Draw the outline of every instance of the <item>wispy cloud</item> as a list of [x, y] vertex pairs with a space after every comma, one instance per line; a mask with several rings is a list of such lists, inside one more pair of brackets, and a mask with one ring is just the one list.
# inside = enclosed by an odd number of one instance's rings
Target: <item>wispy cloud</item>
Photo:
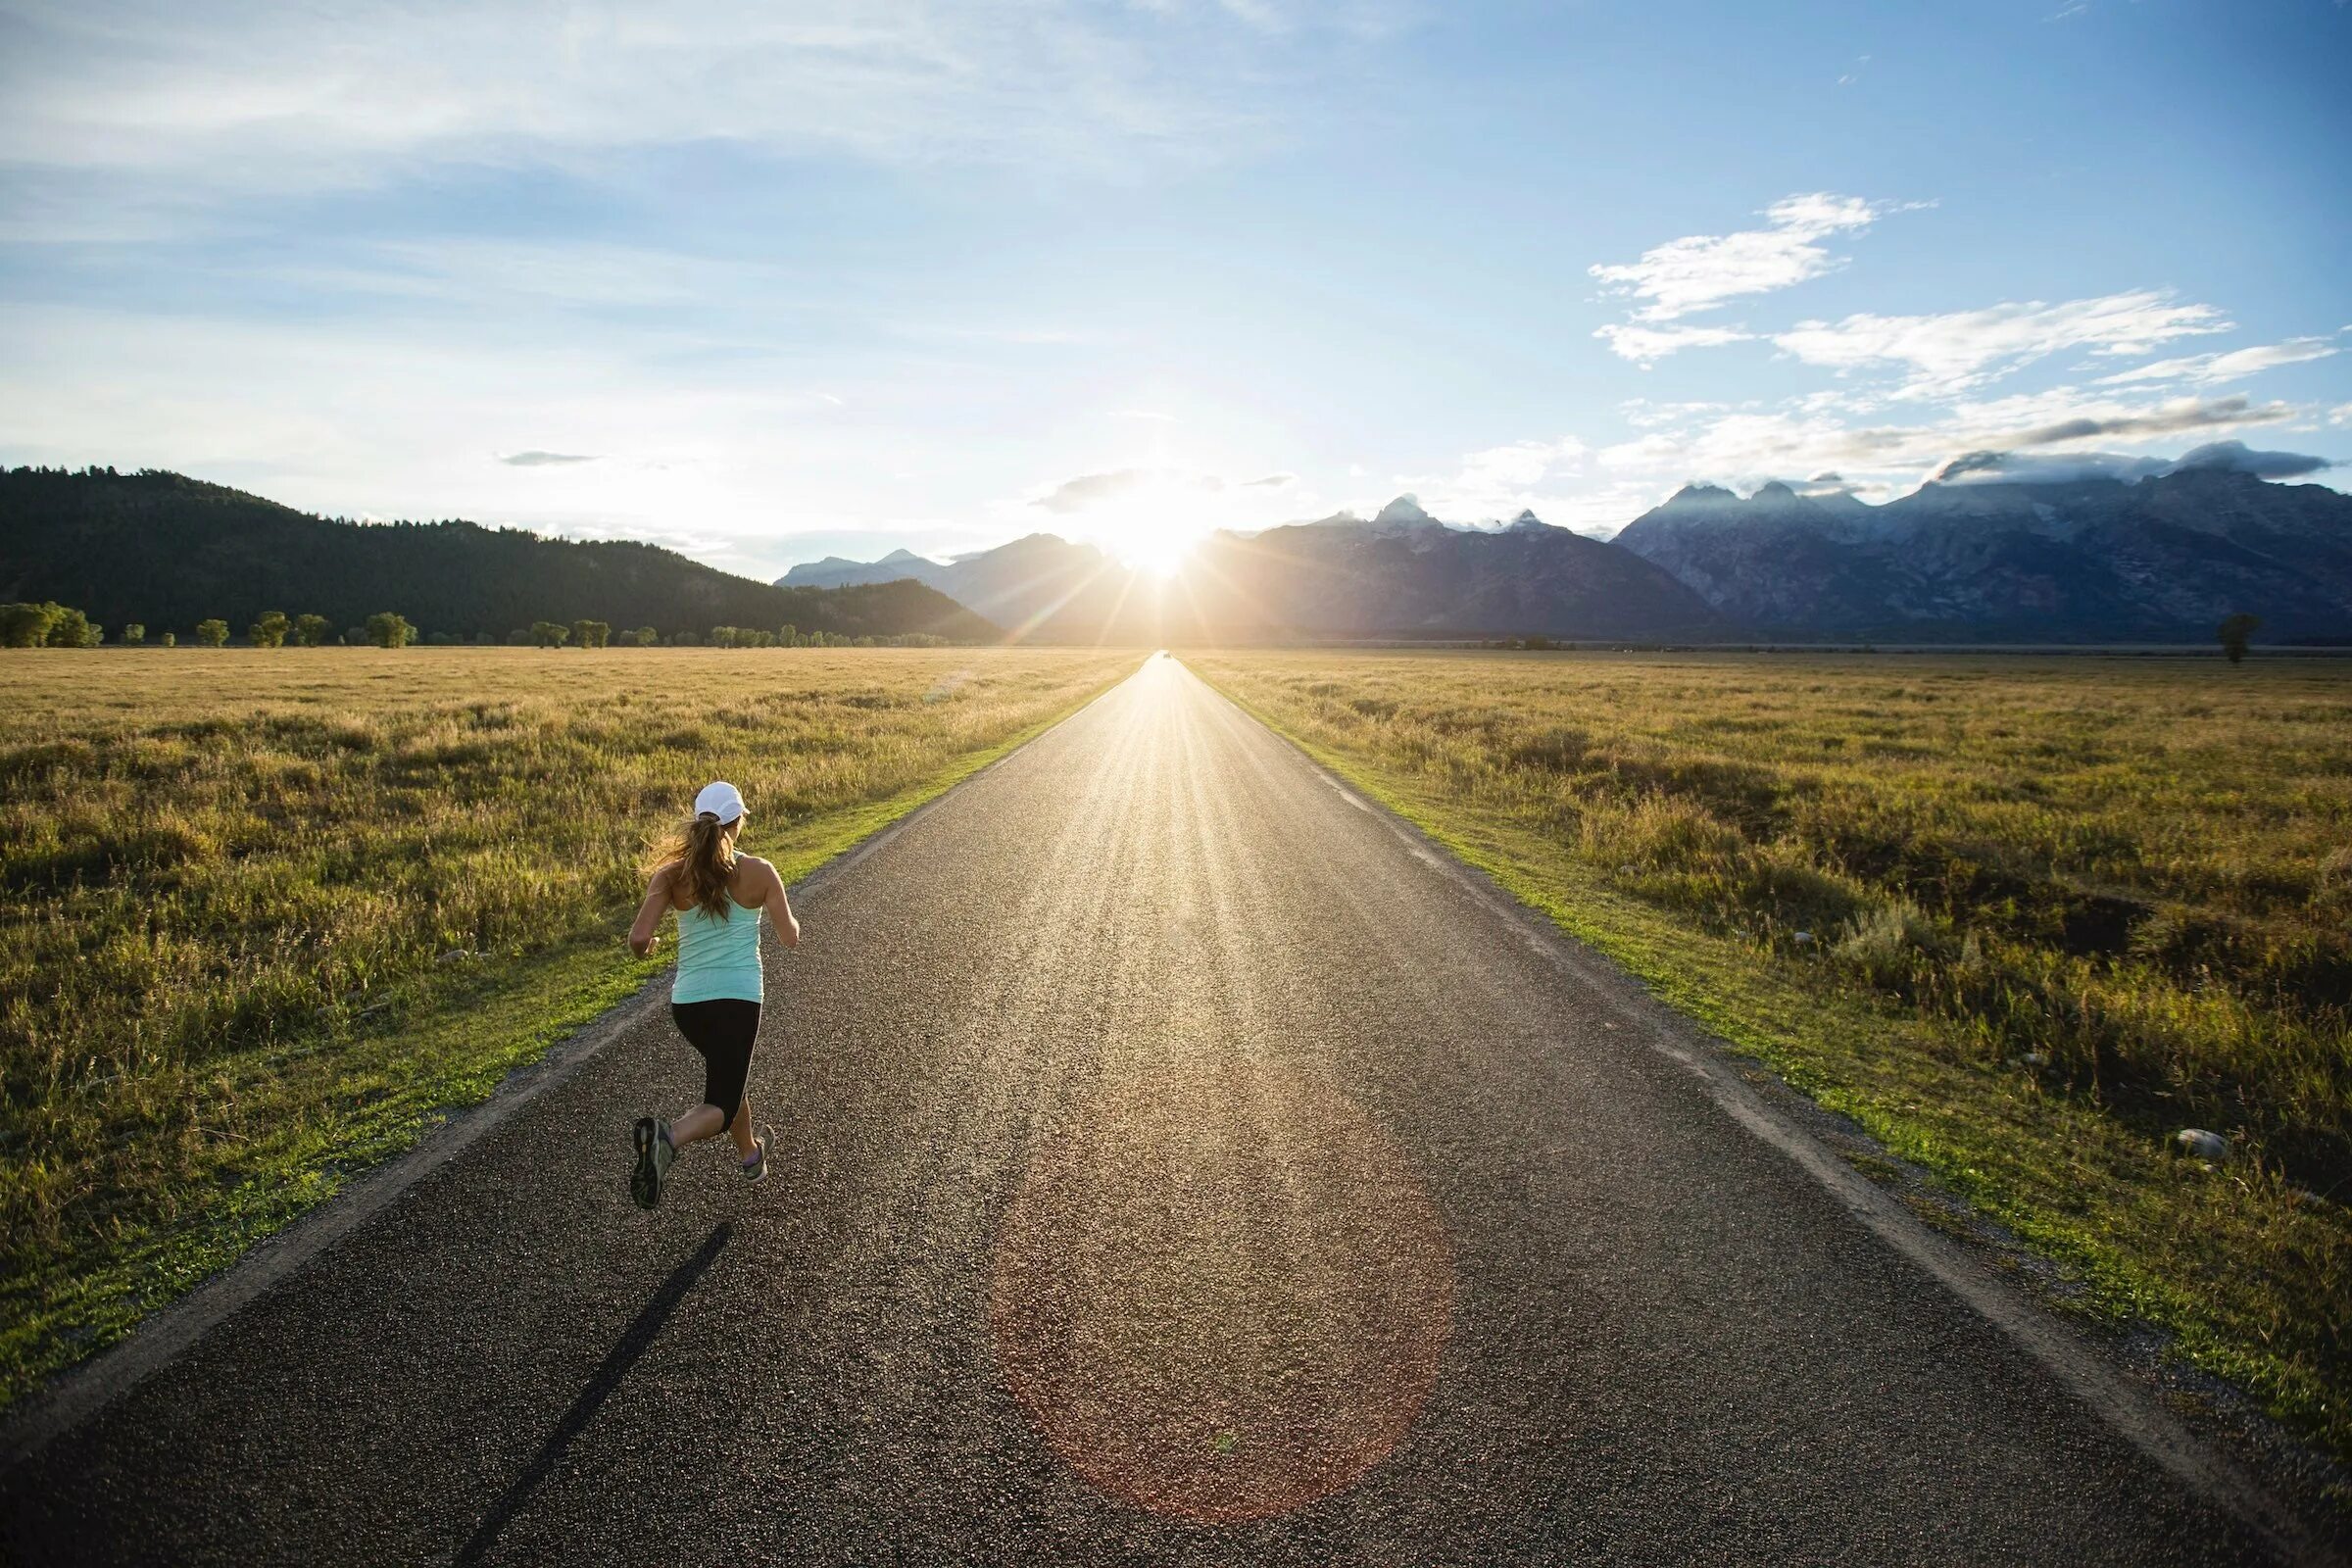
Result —
[[1765, 210], [1766, 227], [1724, 234], [1685, 236], [1653, 247], [1632, 264], [1598, 264], [1588, 269], [1608, 294], [1641, 301], [1630, 313], [1636, 321], [1664, 322], [1737, 299], [1787, 288], [1843, 266], [1821, 242], [1838, 233], [1863, 229], [1901, 206], [1823, 192], [1788, 196]]
[[526, 450], [497, 457], [497, 463], [515, 467], [564, 466], [598, 461], [596, 455], [569, 454], [540, 450]]
[[2065, 350], [2086, 348], [2102, 356], [2137, 355], [2174, 338], [2231, 330], [2233, 325], [2217, 308], [2176, 301], [2169, 292], [2141, 290], [2053, 304], [2032, 301], [1935, 315], [1902, 316], [1853, 315], [1836, 322], [1809, 320], [1770, 336], [1777, 347], [1806, 363], [1844, 371], [1886, 367], [1908, 372], [1900, 397], [1948, 396], [1971, 390], [2028, 364]]
[[1277, 472], [1242, 482], [1246, 488], [1281, 488], [1289, 486], [1297, 481], [1298, 475], [1288, 472]]
[[1596, 329], [1594, 336], [1604, 340], [1615, 354], [1645, 368], [1684, 349], [1708, 347], [1749, 340], [1755, 335], [1739, 329], [1698, 326], [1652, 326], [1612, 322]]
[[2328, 358], [2339, 351], [2328, 338], [2312, 336], [2227, 352], [2167, 359], [2098, 378], [2094, 384], [2113, 385], [2170, 381], [2220, 382], [2242, 378], [2272, 368]]
[[1081, 475], [1063, 481], [1029, 502], [1031, 506], [1061, 514], [1077, 513], [1104, 501], [1124, 495], [1142, 486], [1151, 478], [1151, 469], [1125, 468]]
[[999, 6], [983, 0], [901, 0], [885, 7], [722, 0], [694, 9], [572, 7], [553, 15], [529, 0], [428, 0], [388, 7], [314, 6], [281, 0], [194, 11], [160, 0], [83, 0], [71, 7], [10, 7], [9, 50], [0, 59], [0, 157], [20, 168], [163, 177], [156, 188], [246, 194], [355, 188], [436, 163], [596, 165], [618, 149], [720, 143], [792, 155], [838, 154], [889, 164], [1005, 164], [1090, 168], [1123, 179], [1140, 162], [1199, 166], [1267, 142], [1292, 97], [1334, 69], [1334, 41], [1366, 35], [1358, 15], [1379, 11], [1393, 27], [1411, 19], [1396, 4], [1282, 9], [1249, 0], [1142, 20], [1113, 8]]

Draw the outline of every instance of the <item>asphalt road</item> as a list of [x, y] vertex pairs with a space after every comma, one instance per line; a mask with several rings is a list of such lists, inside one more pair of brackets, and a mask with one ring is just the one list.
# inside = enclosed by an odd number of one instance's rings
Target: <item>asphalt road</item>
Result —
[[776, 1132], [777, 1176], [751, 1187], [712, 1147], [689, 1154], [658, 1213], [629, 1202], [627, 1127], [643, 1108], [682, 1109], [700, 1077], [662, 1009], [646, 1006], [618, 1038], [0, 1482], [7, 1546], [23, 1561], [294, 1563], [926, 1561], [2162, 1563], [2263, 1561], [2264, 1546], [1851, 1203], [1688, 1063], [1698, 1038], [1589, 956], [1544, 937], [1166, 659], [945, 799], [806, 903], [804, 948], [774, 949], [754, 1102]]

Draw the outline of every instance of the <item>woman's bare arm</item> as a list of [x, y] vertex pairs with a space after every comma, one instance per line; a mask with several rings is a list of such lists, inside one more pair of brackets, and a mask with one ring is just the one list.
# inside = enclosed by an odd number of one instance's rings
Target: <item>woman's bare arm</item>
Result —
[[632, 952], [641, 956], [650, 954], [658, 944], [658, 930], [662, 917], [670, 907], [672, 867], [664, 867], [654, 873], [628, 936], [628, 942]]
[[787, 947], [798, 947], [801, 937], [801, 927], [789, 903], [789, 899], [780, 875], [770, 863], [763, 861], [769, 886], [763, 904], [771, 912], [771, 918], [779, 937]]

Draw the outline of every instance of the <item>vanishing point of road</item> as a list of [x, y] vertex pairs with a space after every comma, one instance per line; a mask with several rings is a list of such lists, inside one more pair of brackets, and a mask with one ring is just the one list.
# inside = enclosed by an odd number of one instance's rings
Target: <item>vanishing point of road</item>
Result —
[[1690, 1027], [1360, 802], [1170, 659], [1157, 657], [1092, 706], [939, 801], [805, 897], [803, 949], [769, 951], [768, 1011], [752, 1096], [775, 1133], [774, 1177], [754, 1187], [707, 1148], [682, 1160], [658, 1212], [630, 1204], [627, 1127], [640, 1110], [676, 1104], [700, 1076], [655, 997], [626, 1007], [606, 1040], [443, 1155], [428, 1147], [398, 1190], [0, 1477], [0, 1541], [22, 1561], [265, 1564], [1116, 1561], [2119, 1563], [2265, 1561], [2267, 1544], [2034, 1344], [2057, 1342], [1961, 1274], [1835, 1179], [1838, 1164], [1765, 1108]]

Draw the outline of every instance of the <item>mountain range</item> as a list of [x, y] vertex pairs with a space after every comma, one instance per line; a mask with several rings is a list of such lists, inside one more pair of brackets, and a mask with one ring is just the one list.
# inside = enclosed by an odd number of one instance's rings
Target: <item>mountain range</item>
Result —
[[0, 472], [0, 601], [58, 601], [111, 626], [133, 620], [185, 635], [201, 619], [218, 616], [239, 631], [268, 611], [325, 614], [337, 627], [358, 625], [375, 611], [396, 611], [423, 631], [497, 640], [537, 620], [602, 619], [612, 625], [706, 635], [716, 624], [858, 636], [937, 635], [957, 642], [998, 641], [999, 628], [935, 590], [910, 581], [783, 588], [727, 573], [669, 551], [633, 541], [576, 542], [462, 521], [361, 524], [318, 517], [248, 494], [167, 472], [20, 468]]
[[1441, 523], [1409, 497], [1400, 497], [1369, 520], [1347, 514], [1245, 534], [1211, 533], [1172, 576], [1162, 578], [1123, 566], [1094, 546], [1037, 533], [997, 548], [939, 564], [902, 552], [864, 565], [836, 560], [793, 568], [779, 584], [872, 582], [901, 573], [939, 590], [1021, 636], [1050, 641], [1231, 641], [1414, 638], [1499, 634], [1632, 639], [1700, 639], [1728, 634], [1725, 619], [1667, 571], [1630, 553], [1525, 514], [1504, 529], [1473, 531]]
[[2190, 466], [2134, 482], [2099, 477], [2052, 483], [1937, 481], [1880, 507], [1865, 506], [1844, 493], [1802, 496], [1786, 484], [1768, 484], [1744, 499], [1711, 486], [1690, 486], [1622, 529], [1613, 543], [1670, 571], [1728, 620], [1765, 637], [2003, 642], [2107, 642], [2207, 640], [2222, 617], [2243, 610], [2261, 615], [2270, 640], [2352, 638], [2352, 497], [2323, 486], [2279, 484], [2223, 467]]
[[2320, 485], [2273, 483], [2229, 463], [2186, 461], [2147, 477], [2020, 482], [1950, 474], [1877, 507], [1842, 490], [1769, 483], [1745, 498], [1712, 485], [1688, 486], [1603, 542], [1521, 515], [1506, 526], [1469, 528], [1439, 522], [1407, 495], [1366, 519], [1347, 514], [1247, 535], [1212, 533], [1173, 576], [1158, 580], [1120, 566], [1093, 546], [1040, 534], [943, 563], [900, 551], [871, 564], [833, 558], [788, 571], [781, 585], [867, 583], [912, 577], [1022, 636], [1057, 641], [1222, 641], [1543, 636], [1564, 639], [2098, 643], [2209, 641], [2219, 620], [2240, 610], [2262, 615], [2266, 641], [2352, 641], [2352, 497]]
[[927, 633], [956, 641], [1218, 642], [1528, 637], [1604, 641], [2205, 642], [2230, 612], [2260, 614], [2265, 641], [2352, 642], [2352, 497], [2319, 485], [2270, 482], [2209, 450], [2143, 477], [2091, 476], [2029, 482], [1952, 467], [1912, 494], [1874, 507], [1834, 486], [1768, 483], [1750, 495], [1691, 484], [1603, 541], [1521, 515], [1507, 524], [1465, 527], [1441, 521], [1406, 495], [1367, 518], [1345, 513], [1249, 534], [1214, 532], [1168, 577], [1128, 568], [1095, 546], [1040, 533], [943, 563], [901, 550], [866, 564], [836, 558], [797, 566], [769, 586], [643, 543], [570, 541], [458, 521], [360, 525], [317, 516], [237, 491], [160, 471], [17, 469], [0, 473], [0, 600], [59, 600], [109, 625], [138, 619], [159, 631], [217, 616], [239, 628], [269, 610], [320, 613], [345, 626], [392, 609], [426, 630], [496, 639], [536, 619], [595, 618], [670, 633], [732, 625], [880, 636]]

